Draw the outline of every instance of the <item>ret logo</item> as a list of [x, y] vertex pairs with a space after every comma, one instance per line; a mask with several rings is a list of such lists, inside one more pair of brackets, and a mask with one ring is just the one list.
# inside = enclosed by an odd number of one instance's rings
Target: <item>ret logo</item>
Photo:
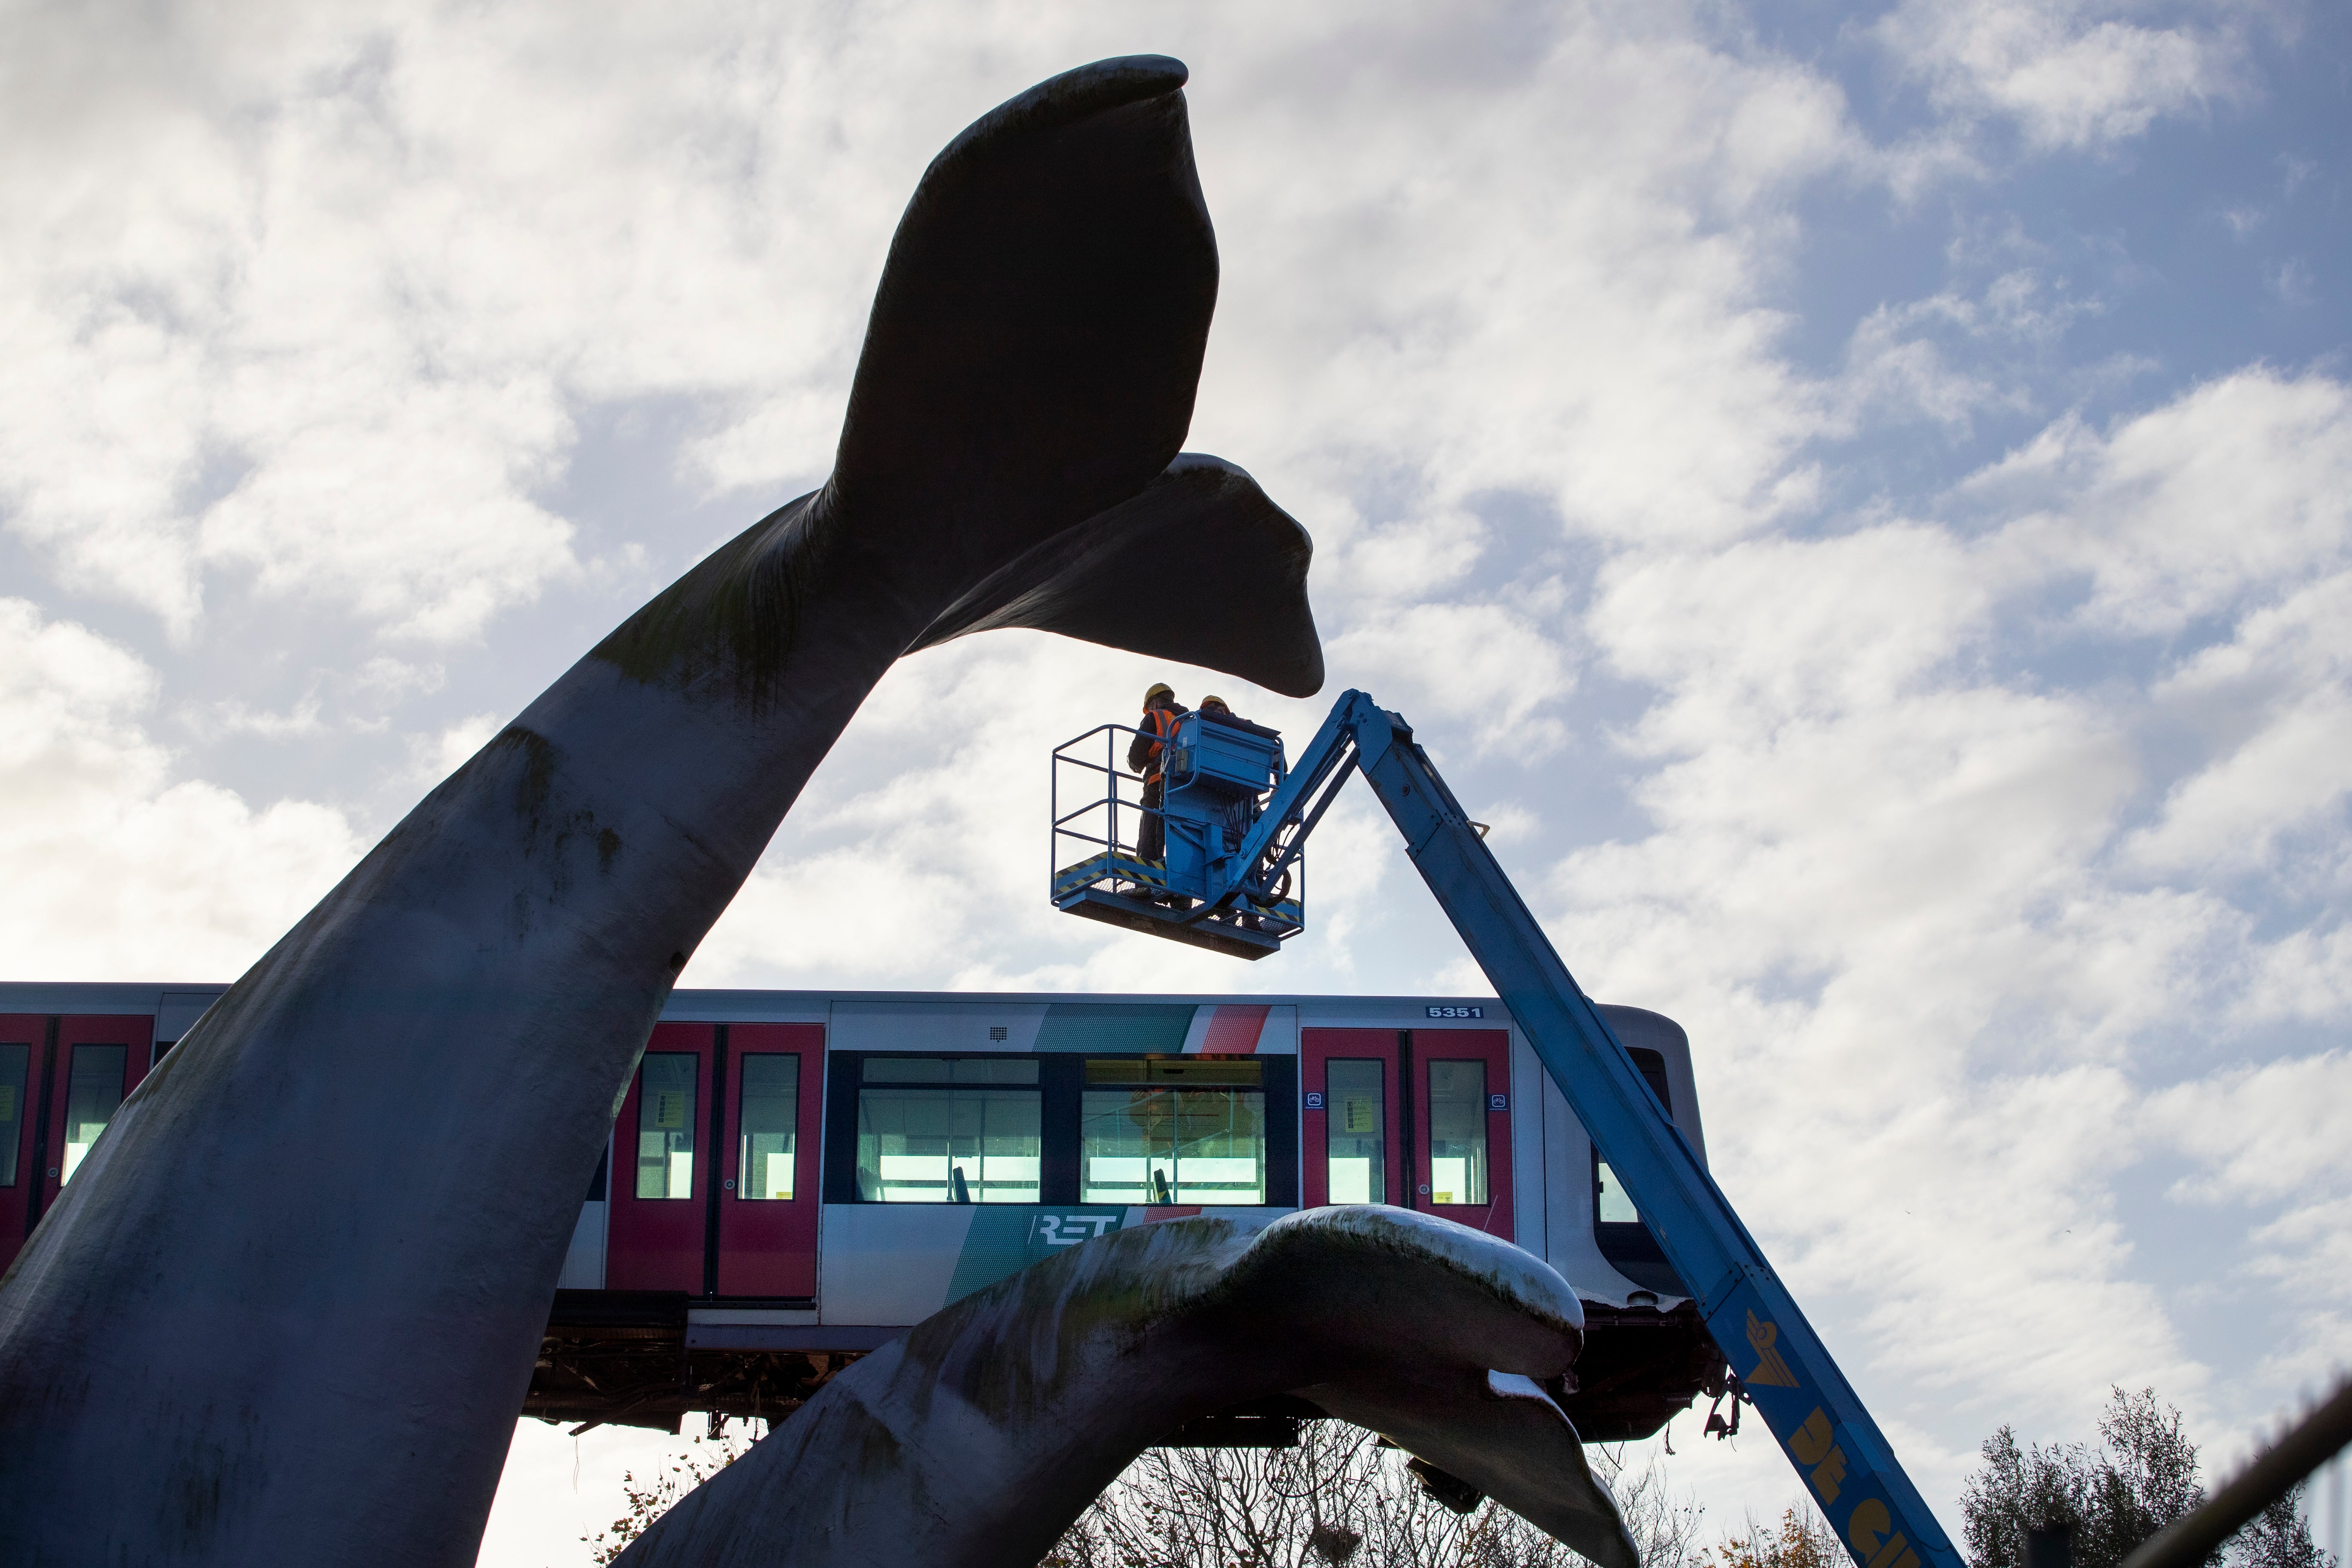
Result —
[[1076, 1214], [1047, 1213], [1039, 1213], [1035, 1218], [1033, 1240], [1046, 1247], [1057, 1247], [1072, 1246], [1099, 1237], [1117, 1226], [1121, 1216], [1114, 1213]]

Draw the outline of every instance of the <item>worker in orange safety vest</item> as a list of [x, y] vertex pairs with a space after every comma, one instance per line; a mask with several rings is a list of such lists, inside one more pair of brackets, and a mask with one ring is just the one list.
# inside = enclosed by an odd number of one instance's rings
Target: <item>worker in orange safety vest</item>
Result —
[[1146, 692], [1142, 717], [1126, 759], [1129, 770], [1145, 777], [1141, 804], [1146, 808], [1138, 843], [1139, 858], [1155, 865], [1165, 862], [1165, 826], [1158, 809], [1163, 800], [1165, 752], [1176, 734], [1178, 722], [1187, 711], [1177, 700], [1171, 686], [1155, 682]]

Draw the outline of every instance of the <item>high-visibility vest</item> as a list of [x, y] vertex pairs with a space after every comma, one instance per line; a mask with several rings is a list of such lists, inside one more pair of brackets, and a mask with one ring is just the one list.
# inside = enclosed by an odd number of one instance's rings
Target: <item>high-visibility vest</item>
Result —
[[1147, 784], [1161, 778], [1167, 742], [1174, 739], [1181, 716], [1171, 709], [1153, 708], [1144, 710], [1142, 728], [1146, 729], [1156, 738], [1150, 756], [1150, 769], [1145, 775]]

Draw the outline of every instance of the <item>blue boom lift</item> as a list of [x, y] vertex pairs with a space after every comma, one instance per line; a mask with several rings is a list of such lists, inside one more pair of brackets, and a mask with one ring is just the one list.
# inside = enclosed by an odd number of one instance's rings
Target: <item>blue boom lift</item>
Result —
[[[1351, 773], [1360, 771], [1404, 837], [1412, 860], [1685, 1282], [1746, 1392], [1861, 1568], [1962, 1568], [1962, 1562], [1811, 1326], [1605, 1022], [1575, 982], [1402, 717], [1355, 689], [1343, 694], [1292, 770], [1275, 731], [1188, 715], [1164, 756], [1165, 868], [1138, 860], [1118, 834], [1121, 809], [1139, 819], [1145, 808], [1118, 799], [1121, 771], [1111, 750], [1129, 730], [1107, 724], [1055, 750], [1055, 858], [1075, 841], [1081, 858], [1054, 872], [1053, 900], [1063, 910], [1255, 959], [1302, 928], [1302, 903], [1292, 892], [1306, 840]], [[1108, 794], [1061, 812], [1064, 769], [1111, 775]], [[1105, 763], [1090, 761], [1095, 736], [1105, 736]]]

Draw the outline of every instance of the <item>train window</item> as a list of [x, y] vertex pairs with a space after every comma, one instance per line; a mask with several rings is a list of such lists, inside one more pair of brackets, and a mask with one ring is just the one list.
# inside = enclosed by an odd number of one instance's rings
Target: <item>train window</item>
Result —
[[741, 1173], [737, 1196], [746, 1200], [789, 1200], [793, 1197], [800, 1058], [796, 1054], [754, 1053], [741, 1058], [739, 1168]]
[[[1598, 1225], [1630, 1225], [1641, 1223], [1640, 1212], [1608, 1163], [1600, 1158], [1596, 1149], [1594, 1170], [1595, 1215]], [[1628, 1056], [1662, 1107], [1671, 1114], [1672, 1100], [1664, 1055], [1654, 1049], [1635, 1047], [1627, 1048]]]
[[1599, 1222], [1604, 1224], [1633, 1224], [1641, 1222], [1639, 1211], [1607, 1163], [1600, 1161], [1596, 1166], [1596, 1215]]
[[974, 1204], [1034, 1204], [1040, 1200], [1042, 1095], [1038, 1083], [1038, 1062], [1029, 1058], [929, 1058], [875, 1057], [862, 1061], [857, 1110], [856, 1172], [859, 1196], [866, 1201]]
[[68, 1183], [123, 1099], [128, 1047], [121, 1045], [75, 1045], [71, 1052], [66, 1118], [66, 1145], [61, 1164], [61, 1181]]
[[1374, 1204], [1385, 1201], [1383, 1076], [1384, 1063], [1377, 1059], [1333, 1059], [1327, 1061], [1327, 1142], [1328, 1201], [1334, 1204]]
[[687, 1052], [648, 1052], [643, 1057], [640, 1081], [635, 1196], [640, 1199], [689, 1199], [692, 1195], [698, 1054]]
[[1111, 1058], [1087, 1060], [1081, 1113], [1080, 1202], [1111, 1204], [1255, 1205], [1266, 1203], [1266, 1124], [1263, 1063], [1185, 1058], [1174, 1059]]
[[0, 1186], [14, 1186], [21, 1151], [30, 1049], [29, 1043], [0, 1044]]
[[936, 1058], [871, 1057], [865, 1059], [861, 1080], [866, 1083], [982, 1084], [1036, 1084], [1039, 1080], [1039, 1065], [1035, 1059], [1005, 1058]]
[[1484, 1205], [1489, 1202], [1487, 1132], [1486, 1063], [1475, 1060], [1433, 1060], [1427, 1063], [1428, 1075], [1431, 1201], [1439, 1205]]

